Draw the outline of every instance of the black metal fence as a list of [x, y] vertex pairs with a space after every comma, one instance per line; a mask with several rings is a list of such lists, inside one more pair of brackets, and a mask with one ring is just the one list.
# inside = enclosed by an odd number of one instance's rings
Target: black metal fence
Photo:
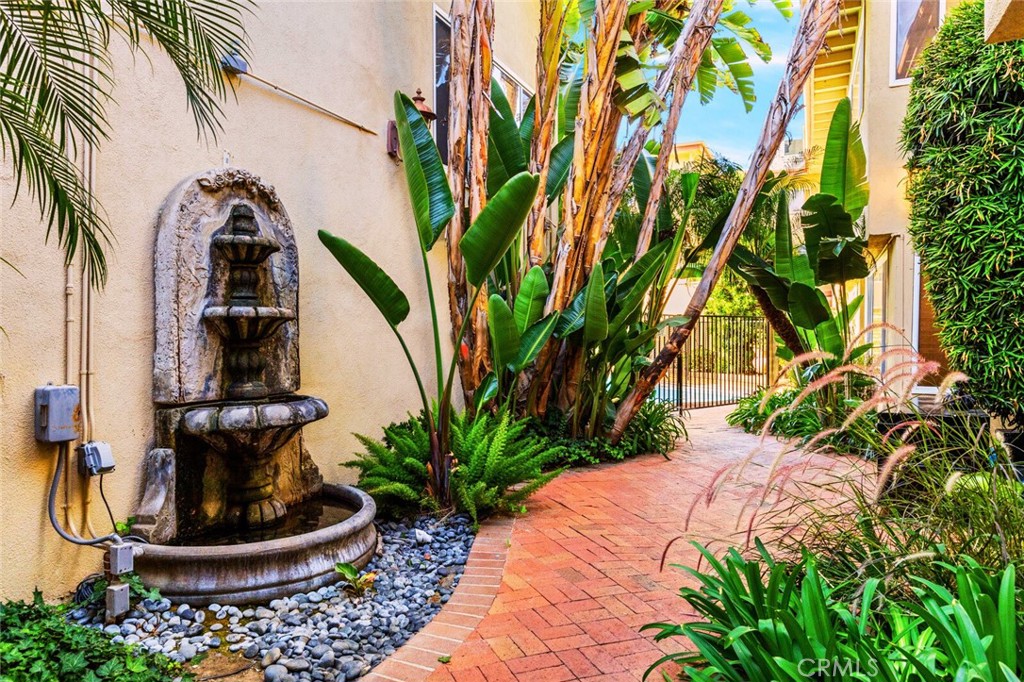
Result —
[[[769, 384], [773, 353], [773, 341], [766, 319], [761, 317], [703, 315], [698, 320], [692, 333], [672, 367], [657, 387], [656, 394], [660, 399], [673, 402], [681, 409], [690, 409], [735, 404], [739, 399]], [[655, 355], [661, 350], [673, 328], [667, 327], [657, 337]]]

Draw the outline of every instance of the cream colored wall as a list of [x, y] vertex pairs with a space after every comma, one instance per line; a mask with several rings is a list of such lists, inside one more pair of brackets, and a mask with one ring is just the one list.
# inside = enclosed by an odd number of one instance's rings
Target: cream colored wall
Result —
[[[871, 194], [867, 214], [868, 233], [897, 235], [891, 246], [890, 274], [887, 307], [889, 322], [904, 330], [909, 340], [915, 323], [914, 292], [916, 281], [914, 274], [915, 257], [907, 230], [909, 207], [905, 195], [906, 189], [904, 159], [899, 147], [899, 136], [909, 97], [909, 84], [891, 85], [891, 65], [892, 0], [866, 0], [865, 73], [864, 111], [862, 121], [862, 131], [867, 153], [870, 190]], [[958, 4], [957, 0], [947, 0], [947, 9]]]
[[[411, 92], [420, 87], [432, 101], [433, 61], [433, 3], [418, 0], [362, 1], [264, 3], [248, 26], [254, 48], [251, 71], [379, 132], [376, 136], [350, 128], [248, 80], [238, 84], [237, 99], [225, 105], [225, 130], [215, 145], [200, 144], [179, 81], [162, 55], [134, 58], [120, 47], [116, 56], [117, 104], [109, 108], [112, 135], [96, 157], [95, 188], [118, 240], [110, 251], [110, 278], [105, 290], [94, 295], [94, 438], [111, 442], [118, 464], [105, 486], [116, 519], [127, 519], [139, 499], [142, 459], [153, 443], [152, 401], [154, 219], [166, 195], [183, 177], [225, 162], [253, 171], [276, 188], [292, 220], [299, 250], [302, 392], [323, 397], [332, 409], [329, 418], [305, 428], [308, 448], [328, 481], [352, 481], [353, 472], [339, 467], [358, 447], [352, 432], [378, 435], [380, 427], [416, 409], [417, 395], [401, 350], [373, 307], [318, 242], [315, 232], [322, 227], [347, 237], [383, 265], [409, 296], [414, 310], [402, 327], [426, 379], [433, 375], [430, 325], [418, 252], [402, 169], [386, 155], [384, 135], [395, 89]], [[54, 449], [33, 439], [32, 389], [47, 382], [65, 381], [65, 272], [55, 240], [43, 247], [43, 228], [24, 197], [11, 209], [13, 182], [5, 165], [0, 167], [1, 254], [24, 274], [0, 266], [0, 396], [0, 597], [26, 599], [37, 585], [47, 597], [60, 596], [100, 565], [101, 552], [62, 542], [49, 526], [44, 502], [55, 462]], [[495, 51], [499, 59], [521, 77], [532, 81], [538, 20], [537, 0], [498, 0]], [[86, 517], [101, 534], [110, 526], [94, 486], [90, 490], [74, 475], [71, 520], [82, 528], [85, 490], [93, 497]], [[78, 382], [79, 289], [76, 275], [73, 297], [72, 380]], [[444, 297], [445, 259], [439, 248], [431, 257], [436, 291]]]

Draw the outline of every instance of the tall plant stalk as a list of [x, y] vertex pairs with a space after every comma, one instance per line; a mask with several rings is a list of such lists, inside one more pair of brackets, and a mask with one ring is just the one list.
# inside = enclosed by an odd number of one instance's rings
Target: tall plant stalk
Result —
[[786, 70], [770, 108], [750, 166], [718, 242], [695, 292], [684, 314], [687, 321], [673, 331], [663, 349], [639, 379], [630, 393], [620, 404], [611, 433], [612, 440], [619, 441], [633, 417], [671, 366], [692, 332], [737, 243], [754, 207], [754, 202], [769, 173], [769, 167], [784, 138], [786, 129], [796, 110], [805, 83], [811, 71], [818, 53], [824, 45], [827, 32], [839, 17], [840, 0], [811, 0], [802, 8], [800, 24], [788, 57]]

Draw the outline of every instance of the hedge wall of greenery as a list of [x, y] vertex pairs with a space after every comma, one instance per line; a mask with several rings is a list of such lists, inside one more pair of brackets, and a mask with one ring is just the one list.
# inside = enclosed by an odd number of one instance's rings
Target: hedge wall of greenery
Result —
[[901, 136], [910, 174], [908, 189], [911, 206], [910, 233], [928, 279], [927, 288], [942, 328], [940, 339], [952, 366], [971, 377], [968, 389], [985, 409], [1005, 417], [1024, 423], [1024, 40], [990, 45], [983, 40], [983, 1], [971, 0], [952, 11], [932, 44], [924, 52], [915, 73]]

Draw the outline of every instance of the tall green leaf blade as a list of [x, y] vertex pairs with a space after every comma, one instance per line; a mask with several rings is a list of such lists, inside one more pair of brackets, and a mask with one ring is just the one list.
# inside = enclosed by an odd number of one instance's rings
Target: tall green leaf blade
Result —
[[488, 144], [488, 193], [491, 197], [497, 192], [507, 179], [527, 170], [519, 127], [515, 120], [513, 112], [500, 82], [492, 78], [490, 97], [491, 101]]
[[376, 263], [357, 248], [342, 238], [335, 236], [324, 230], [319, 230], [318, 235], [320, 240], [372, 301], [391, 326], [398, 326], [409, 315], [410, 307], [408, 299], [391, 277], [384, 272]]
[[858, 124], [852, 120], [851, 102], [847, 97], [838, 103], [831, 119], [822, 160], [820, 192], [836, 197], [840, 205], [856, 220], [862, 213], [868, 201], [868, 190], [866, 156]]
[[531, 156], [532, 140], [535, 128], [536, 110], [536, 95], [530, 97], [530, 99], [524, 112], [519, 127], [519, 134], [523, 152], [523, 157], [528, 165]]
[[574, 298], [570, 304], [561, 313], [555, 331], [555, 336], [559, 338], [564, 338], [581, 329], [584, 323], [585, 311], [585, 302], [588, 287], [584, 287]]
[[514, 303], [514, 315], [517, 328], [521, 334], [541, 318], [547, 298], [550, 292], [550, 288], [543, 270], [540, 266], [534, 266], [528, 272], [521, 283], [519, 291]]
[[570, 135], [562, 138], [554, 147], [551, 152], [545, 192], [547, 201], [549, 204], [555, 200], [565, 186], [572, 164], [574, 152], [574, 137]]
[[536, 195], [540, 176], [523, 172], [511, 178], [489, 201], [460, 241], [459, 246], [466, 263], [467, 280], [475, 287], [480, 287], [499, 262], [519, 233]]
[[522, 335], [518, 355], [513, 361], [510, 369], [517, 373], [522, 371], [534, 361], [555, 330], [560, 318], [559, 313], [553, 312], [527, 329]]
[[421, 247], [426, 251], [431, 249], [454, 214], [455, 209], [448, 181], [436, 145], [420, 112], [409, 98], [400, 92], [396, 92], [394, 100], [395, 115], [401, 153]]
[[587, 288], [587, 295], [585, 305], [584, 330], [583, 335], [586, 342], [600, 341], [606, 338], [608, 334], [608, 319], [603, 268], [599, 262], [593, 268]]
[[503, 298], [498, 294], [494, 294], [489, 297], [488, 304], [488, 324], [492, 345], [492, 350], [495, 366], [500, 367], [506, 366], [515, 358], [519, 351], [520, 339], [520, 333], [517, 327], [511, 310]]
[[817, 290], [803, 283], [797, 282], [789, 286], [788, 299], [788, 311], [794, 325], [807, 330], [815, 330], [818, 325], [831, 319], [831, 314], [828, 308], [820, 302]]

